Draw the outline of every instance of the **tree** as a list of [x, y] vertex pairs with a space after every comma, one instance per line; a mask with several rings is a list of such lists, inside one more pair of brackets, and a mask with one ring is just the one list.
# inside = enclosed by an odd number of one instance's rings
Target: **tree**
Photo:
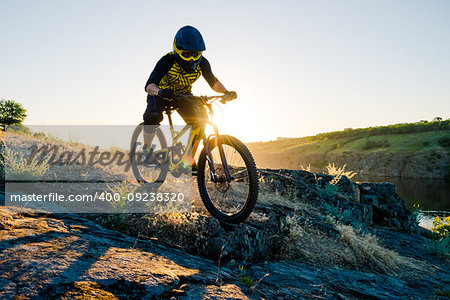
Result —
[[0, 123], [2, 126], [4, 131], [6, 125], [12, 125], [21, 124], [26, 117], [26, 111], [21, 104], [16, 102], [12, 100], [8, 100], [2, 99], [0, 102]]
[[442, 118], [440, 117], [436, 117], [432, 120], [434, 121], [438, 121], [438, 122], [442, 121]]

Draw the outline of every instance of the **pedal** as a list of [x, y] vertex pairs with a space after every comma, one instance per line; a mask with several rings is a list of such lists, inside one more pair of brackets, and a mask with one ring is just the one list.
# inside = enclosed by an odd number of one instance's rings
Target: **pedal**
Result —
[[197, 164], [194, 162], [192, 166], [192, 170], [191, 173], [192, 171], [192, 176], [197, 176]]

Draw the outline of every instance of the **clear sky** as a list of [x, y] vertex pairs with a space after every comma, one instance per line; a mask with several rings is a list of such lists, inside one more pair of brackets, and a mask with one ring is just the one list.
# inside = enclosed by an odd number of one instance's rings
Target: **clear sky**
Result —
[[[239, 98], [224, 108], [223, 132], [230, 133], [246, 141], [270, 140], [280, 136], [297, 137], [336, 130], [432, 119], [437, 116], [450, 118], [450, 1], [389, 1], [232, 1], [135, 1], [100, 0], [48, 1], [0, 0], [0, 97], [21, 102], [29, 112], [25, 124], [46, 125], [71, 124], [103, 124], [128, 125], [140, 122], [146, 106], [144, 85], [157, 60], [172, 49], [173, 37], [178, 29], [187, 24], [197, 27], [203, 35], [207, 49], [203, 54], [211, 63], [213, 71], [229, 90], [237, 91]], [[215, 94], [208, 87], [204, 79], [200, 78], [193, 87], [196, 94]]]

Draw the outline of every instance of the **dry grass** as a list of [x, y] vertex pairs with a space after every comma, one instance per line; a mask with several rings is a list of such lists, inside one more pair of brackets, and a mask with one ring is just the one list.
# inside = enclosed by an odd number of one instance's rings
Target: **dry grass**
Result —
[[[271, 191], [267, 186], [263, 185], [259, 201], [268, 204], [276, 204], [286, 206], [295, 210], [295, 215], [287, 216], [280, 229], [280, 233], [283, 233], [283, 241], [279, 258], [286, 259], [297, 259], [310, 264], [365, 271], [400, 276], [407, 276], [416, 274], [427, 266], [411, 258], [404, 257], [392, 250], [383, 247], [375, 235], [357, 230], [350, 226], [344, 225], [335, 220], [332, 216], [327, 216], [325, 212], [315, 205], [304, 202], [300, 199], [287, 193], [286, 195]], [[342, 176], [353, 177], [355, 173], [345, 171], [345, 166], [340, 168], [331, 163], [327, 168], [330, 175], [334, 175], [337, 183]], [[327, 232], [316, 226], [312, 226], [311, 221], [305, 221], [305, 213], [308, 220], [312, 220], [326, 222], [331, 227], [335, 229], [335, 234]]]
[[349, 251], [341, 246], [339, 242], [331, 238], [321, 231], [316, 229], [305, 223], [301, 224], [295, 217], [290, 217], [288, 216], [284, 225], [287, 233], [284, 237], [281, 254], [281, 258], [286, 259], [300, 259], [304, 262], [315, 265], [338, 267], [344, 267], [345, 265], [342, 261], [341, 257], [345, 257]]
[[287, 217], [284, 225], [288, 232], [285, 237], [282, 252], [282, 258], [287, 259], [302, 259], [300, 260], [314, 265], [329, 266], [339, 268], [351, 269], [377, 273], [387, 274], [395, 276], [410, 276], [418, 273], [427, 266], [411, 258], [404, 257], [392, 250], [384, 248], [379, 242], [376, 236], [370, 234], [357, 231], [353, 227], [337, 223], [334, 224], [339, 232], [338, 238], [329, 235], [305, 223], [301, 223], [294, 217]]
[[[52, 151], [48, 151], [46, 156], [41, 158], [42, 152], [38, 152], [34, 159], [37, 163], [43, 158], [43, 165], [47, 163], [49, 164], [46, 174], [47, 179], [74, 180], [88, 180], [93, 178], [97, 179], [116, 180], [134, 179], [131, 169], [124, 172], [126, 165], [118, 166], [115, 162], [106, 166], [98, 164], [92, 165], [87, 164], [90, 154], [94, 149], [94, 147], [70, 141], [67, 141], [46, 135], [34, 135], [11, 132], [7, 132], [5, 141], [6, 147], [10, 149], [16, 155], [23, 156], [27, 160], [32, 155], [32, 145], [38, 148], [45, 147], [51, 148], [57, 146], [57, 154], [51, 162]], [[86, 160], [84, 164], [78, 165], [77, 163], [65, 164], [58, 163], [64, 152], [73, 154], [70, 159], [74, 159], [84, 148], [84, 151]], [[99, 149], [100, 152], [105, 152], [105, 149]], [[100, 157], [97, 153], [96, 160]], [[113, 148], [110, 150], [119, 151]], [[77, 162], [81, 162], [80, 158]], [[110, 155], [115, 155], [115, 152]]]
[[352, 227], [346, 225], [338, 224], [337, 227], [340, 232], [339, 242], [351, 250], [352, 255], [347, 258], [352, 265], [359, 268], [370, 267], [373, 271], [387, 274], [394, 273], [400, 273], [403, 267], [409, 266], [409, 261], [392, 250], [387, 249], [380, 245], [377, 237], [371, 234], [363, 234], [357, 231]]
[[160, 214], [150, 214], [145, 217], [147, 229], [157, 237], [162, 239], [162, 241], [171, 245], [181, 247], [192, 253], [195, 248], [197, 254], [205, 254], [205, 248], [209, 239], [208, 229], [203, 219], [200, 219], [201, 214], [195, 213], [162, 213]]
[[345, 163], [343, 167], [338, 167], [333, 163], [331, 164], [329, 164], [326, 166], [327, 172], [329, 175], [335, 176], [340, 179], [342, 176], [346, 176], [349, 180], [350, 179], [356, 175], [358, 174], [352, 171], [345, 171], [346, 165]]
[[43, 161], [42, 163], [38, 163], [37, 159], [35, 157], [30, 163], [22, 152], [14, 152], [10, 147], [4, 146], [1, 163], [4, 167], [5, 173], [6, 178], [10, 180], [37, 180], [42, 178], [49, 169], [48, 159]]
[[268, 216], [264, 213], [256, 212], [252, 212], [249, 217], [249, 220], [256, 222], [263, 223], [268, 221], [269, 220]]
[[297, 199], [294, 194], [288, 193], [286, 195], [282, 195], [277, 191], [268, 190], [264, 185], [265, 184], [260, 183], [260, 193], [258, 199], [258, 203], [272, 204], [276, 204], [286, 206], [295, 209], [313, 209], [312, 206]]

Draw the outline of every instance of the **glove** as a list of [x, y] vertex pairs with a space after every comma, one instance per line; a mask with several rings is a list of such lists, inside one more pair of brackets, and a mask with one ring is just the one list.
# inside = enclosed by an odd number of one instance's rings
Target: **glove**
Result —
[[223, 97], [224, 102], [233, 100], [237, 98], [237, 95], [235, 91], [226, 91], [224, 94], [224, 99]]
[[172, 100], [174, 98], [175, 94], [172, 89], [160, 89], [158, 92], [158, 96], [165, 99]]

